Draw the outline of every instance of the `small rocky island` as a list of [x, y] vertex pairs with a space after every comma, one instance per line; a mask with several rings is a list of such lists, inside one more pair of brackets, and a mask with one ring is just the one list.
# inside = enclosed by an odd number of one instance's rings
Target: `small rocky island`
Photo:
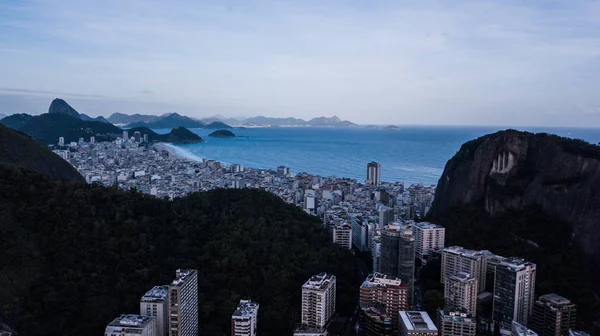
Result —
[[235, 134], [232, 132], [228, 130], [218, 130], [214, 132], [213, 131], [210, 135], [209, 133], [209, 137], [224, 138], [231, 138], [235, 137]]
[[199, 136], [186, 128], [181, 126], [172, 129], [170, 133], [166, 137], [166, 142], [174, 143], [179, 144], [183, 144], [198, 143], [203, 142], [203, 139]]

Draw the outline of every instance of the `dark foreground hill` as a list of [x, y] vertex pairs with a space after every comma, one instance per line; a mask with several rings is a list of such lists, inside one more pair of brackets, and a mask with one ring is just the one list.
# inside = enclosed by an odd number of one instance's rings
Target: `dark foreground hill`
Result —
[[337, 311], [349, 315], [354, 311], [358, 284], [356, 261], [352, 254], [333, 245], [318, 219], [268, 193], [256, 190], [214, 190], [168, 201], [134, 192], [125, 192], [103, 187], [52, 181], [38, 174], [17, 168], [0, 166], [0, 313], [10, 318], [22, 335], [102, 335], [105, 325], [121, 313], [139, 313], [139, 299], [151, 286], [170, 283], [177, 268], [195, 268], [199, 270], [199, 315], [201, 336], [230, 334], [230, 318], [240, 298], [250, 298], [260, 303], [259, 324], [261, 335], [290, 335], [293, 323], [300, 320], [301, 287], [310, 275], [323, 271], [330, 272], [338, 276]]
[[574, 301], [579, 307], [578, 316], [590, 326], [592, 321], [600, 322], [600, 202], [600, 147], [576, 140], [545, 134], [537, 134], [508, 130], [485, 136], [464, 144], [458, 152], [447, 164], [438, 185], [433, 206], [429, 215], [431, 219], [447, 227], [447, 244], [458, 244], [466, 247], [488, 249], [505, 256], [520, 256], [535, 262], [538, 266], [536, 294], [556, 292]]
[[4, 126], [0, 124], [0, 163], [18, 166], [47, 176], [56, 179], [61, 179], [79, 181], [83, 182], [84, 180], [74, 167], [44, 146], [32, 140], [29, 136]]

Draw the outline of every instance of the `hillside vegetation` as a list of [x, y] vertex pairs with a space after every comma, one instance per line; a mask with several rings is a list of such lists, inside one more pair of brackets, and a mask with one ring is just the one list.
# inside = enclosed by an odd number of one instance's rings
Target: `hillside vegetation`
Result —
[[38, 174], [17, 168], [0, 166], [0, 313], [8, 316], [22, 335], [99, 335], [111, 320], [122, 313], [139, 313], [139, 298], [154, 285], [166, 284], [171, 281], [177, 268], [194, 268], [199, 270], [199, 315], [201, 336], [230, 334], [230, 317], [240, 298], [250, 298], [260, 303], [259, 325], [261, 335], [290, 335], [293, 323], [300, 321], [301, 286], [311, 275], [323, 271], [330, 272], [338, 276], [337, 311], [348, 315], [353, 312], [359, 283], [355, 258], [351, 253], [332, 244], [320, 221], [269, 193], [256, 190], [214, 190], [168, 201], [131, 191], [125, 192], [99, 186], [51, 181]]
[[24, 168], [47, 176], [56, 179], [84, 181], [83, 177], [79, 174], [75, 168], [44, 146], [34, 141], [27, 135], [4, 126], [0, 124], [0, 163], [12, 165]]

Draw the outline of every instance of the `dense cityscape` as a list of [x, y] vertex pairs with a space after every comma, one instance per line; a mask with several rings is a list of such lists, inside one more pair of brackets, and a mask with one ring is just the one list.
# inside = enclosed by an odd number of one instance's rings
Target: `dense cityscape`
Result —
[[[226, 166], [214, 160], [194, 161], [179, 155], [173, 147], [160, 143], [150, 144], [145, 136], [137, 132], [131, 136], [124, 130], [123, 137], [111, 142], [80, 141], [66, 144], [61, 137], [53, 151], [72, 164], [85, 178], [87, 182], [132, 189], [161, 198], [176, 198], [193, 192], [221, 188], [259, 188], [270, 192], [320, 218], [331, 236], [332, 242], [356, 254], [370, 257], [361, 259], [364, 271], [355, 317], [347, 321], [351, 326], [344, 334], [355, 331], [357, 335], [438, 335], [442, 336], [497, 335], [556, 336], [560, 335], [583, 336], [588, 334], [574, 330], [576, 319], [576, 306], [558, 293], [535, 293], [536, 264], [515, 256], [500, 256], [486, 250], [470, 250], [462, 247], [445, 245], [445, 227], [421, 220], [427, 215], [434, 198], [435, 186], [411, 185], [406, 187], [401, 183], [381, 182], [379, 163], [368, 162], [364, 183], [347, 178], [314, 176], [306, 173], [291, 174], [291, 168], [281, 166], [274, 169], [256, 169], [234, 164]], [[198, 270], [176, 270], [173, 282], [150, 289], [140, 300], [140, 311], [122, 315], [107, 324], [105, 336], [145, 335], [198, 335]], [[313, 275], [298, 291], [298, 299], [302, 301], [301, 319], [293, 331], [295, 336], [335, 335], [329, 327], [336, 318], [336, 275], [323, 273]], [[259, 304], [246, 297], [231, 315], [231, 332], [233, 336], [260, 335]], [[434, 313], [425, 305], [419, 269], [439, 263], [439, 281], [443, 287], [443, 306], [435, 307]]]

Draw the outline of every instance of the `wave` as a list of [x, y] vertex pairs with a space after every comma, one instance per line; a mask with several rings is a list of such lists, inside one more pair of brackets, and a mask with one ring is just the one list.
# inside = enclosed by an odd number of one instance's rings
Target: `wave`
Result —
[[203, 158], [197, 155], [190, 151], [177, 146], [170, 143], [163, 143], [163, 145], [169, 148], [174, 151], [177, 155], [183, 158], [193, 161], [203, 161]]

